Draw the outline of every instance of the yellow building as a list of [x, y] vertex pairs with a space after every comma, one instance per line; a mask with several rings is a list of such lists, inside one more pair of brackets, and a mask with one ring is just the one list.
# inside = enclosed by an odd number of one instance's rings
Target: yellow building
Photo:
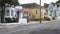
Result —
[[[29, 4], [23, 4], [22, 6], [25, 8], [29, 8], [29, 11], [27, 12], [31, 11], [33, 13], [30, 13], [34, 16], [31, 17], [34, 19], [40, 19], [40, 5], [39, 5], [35, 3], [31, 3]], [[41, 10], [42, 8], [41, 13], [42, 11], [41, 15], [41, 18], [44, 19], [44, 12], [43, 11], [45, 11], [45, 8], [42, 7]]]
[[[40, 8], [33, 8], [32, 11], [33, 16], [34, 14], [34, 19], [40, 19]], [[44, 19], [44, 12], [43, 14], [42, 10], [46, 10], [43, 8], [41, 8], [41, 14], [41, 18]]]

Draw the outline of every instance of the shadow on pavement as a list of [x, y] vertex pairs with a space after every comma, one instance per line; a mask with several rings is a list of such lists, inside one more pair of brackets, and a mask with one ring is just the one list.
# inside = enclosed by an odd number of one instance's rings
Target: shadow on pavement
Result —
[[52, 30], [46, 29], [38, 31], [33, 31], [28, 34], [60, 34], [60, 30], [56, 29], [50, 29]]

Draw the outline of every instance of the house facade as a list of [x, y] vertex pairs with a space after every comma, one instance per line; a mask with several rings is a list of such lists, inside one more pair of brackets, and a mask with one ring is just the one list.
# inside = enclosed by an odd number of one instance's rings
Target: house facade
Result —
[[44, 3], [44, 6], [45, 10], [44, 14], [45, 16], [43, 17], [48, 19], [46, 20], [52, 20], [52, 17], [50, 15], [50, 10], [48, 9], [49, 5], [50, 4]]
[[60, 3], [56, 3], [57, 9], [57, 20], [60, 20]]
[[16, 16], [16, 12], [15, 8], [11, 7], [6, 7], [5, 12], [5, 18], [11, 18], [15, 17], [16, 19], [15, 14]]
[[[34, 8], [33, 7], [32, 12], [34, 16], [34, 19], [40, 19], [40, 8]], [[44, 19], [44, 13], [45, 9], [43, 8], [41, 8], [41, 19]]]
[[30, 22], [33, 18], [32, 11], [32, 9], [28, 8], [24, 8], [21, 10], [25, 13], [23, 14], [27, 14], [27, 18]]
[[[22, 7], [23, 6], [14, 6], [16, 7], [12, 6], [11, 7], [9, 6], [5, 8], [5, 15], [4, 19], [5, 17], [4, 21], [7, 22], [18, 22], [20, 11], [21, 13]], [[19, 8], [18, 9], [18, 7], [19, 7]]]
[[50, 12], [50, 17], [51, 15], [52, 19], [59, 19], [60, 15], [60, 4], [53, 3], [49, 4], [49, 7], [48, 8]]
[[41, 8], [41, 12], [43, 17], [42, 17], [44, 20], [47, 14], [46, 9], [43, 5]]
[[[27, 13], [28, 13], [28, 18], [29, 20], [40, 19], [40, 5], [39, 5], [35, 3], [31, 3], [27, 4], [20, 5], [23, 6], [23, 11]], [[41, 12], [41, 17], [44, 18], [43, 12], [42, 14]]]
[[53, 18], [51, 19], [55, 19], [57, 15], [56, 14], [57, 8], [55, 3], [51, 3], [48, 7], [48, 8], [50, 11], [50, 16]]

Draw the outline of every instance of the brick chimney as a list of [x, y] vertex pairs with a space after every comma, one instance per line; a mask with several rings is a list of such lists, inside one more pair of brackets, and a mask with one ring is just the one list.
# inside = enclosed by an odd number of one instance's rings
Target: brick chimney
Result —
[[46, 3], [44, 3], [44, 7], [47, 8], [48, 6], [48, 4]]

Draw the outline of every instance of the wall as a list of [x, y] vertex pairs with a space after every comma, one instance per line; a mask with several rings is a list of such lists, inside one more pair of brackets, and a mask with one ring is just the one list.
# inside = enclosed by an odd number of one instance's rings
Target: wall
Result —
[[[28, 20], [31, 21], [33, 19], [32, 10], [31, 8], [23, 8], [22, 11], [28, 15]], [[31, 15], [29, 17], [29, 12]]]
[[[16, 13], [16, 12], [15, 8], [10, 7], [6, 7], [5, 12], [5, 18], [10, 18], [15, 17]], [[7, 16], [7, 10], [9, 10], [9, 16]], [[12, 11], [13, 9], [13, 16], [11, 16], [11, 11], [12, 13], [11, 9]]]
[[[33, 7], [32, 12], [35, 17], [35, 19], [40, 19], [40, 8], [34, 8]], [[41, 18], [44, 18], [43, 10], [45, 9], [41, 9]], [[37, 10], [37, 15], [35, 11]]]

